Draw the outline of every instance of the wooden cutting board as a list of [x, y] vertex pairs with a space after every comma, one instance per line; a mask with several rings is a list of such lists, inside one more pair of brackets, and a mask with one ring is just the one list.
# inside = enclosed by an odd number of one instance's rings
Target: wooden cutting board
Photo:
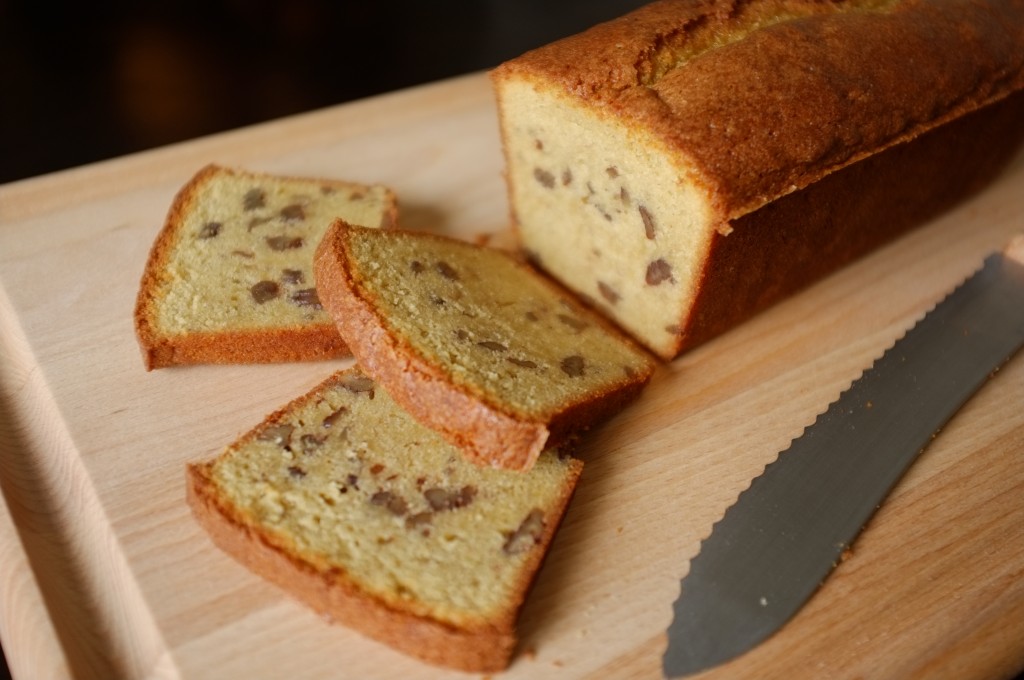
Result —
[[[347, 362], [172, 369], [146, 373], [134, 339], [131, 312], [144, 261], [174, 193], [200, 166], [213, 161], [267, 171], [388, 183], [400, 194], [404, 225], [466, 236], [506, 230], [508, 217], [495, 112], [488, 81], [479, 74], [0, 187], [0, 482], [5, 502], [0, 513], [0, 635], [16, 678], [432, 678], [458, 675], [421, 664], [318, 617], [218, 552], [194, 523], [184, 502], [184, 464], [209, 455]], [[678, 583], [703, 538], [743, 488], [918, 317], [1024, 225], [1024, 158], [976, 199], [664, 368], [637, 404], [586, 438], [580, 455], [587, 463], [581, 485], [521, 618], [521, 646], [508, 678], [657, 678]], [[1024, 356], [998, 373], [938, 437], [878, 513], [847, 559], [806, 608], [780, 634], [707, 678], [998, 678], [1024, 669]]]

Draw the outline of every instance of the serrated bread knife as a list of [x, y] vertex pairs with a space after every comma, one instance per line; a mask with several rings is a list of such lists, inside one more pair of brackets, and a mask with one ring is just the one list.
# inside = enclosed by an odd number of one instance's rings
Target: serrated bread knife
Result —
[[816, 591], [906, 470], [960, 407], [1024, 344], [1024, 235], [1016, 237], [1004, 251], [987, 257], [982, 268], [950, 294], [889, 349], [753, 482], [715, 525], [691, 563], [675, 603], [662, 667], [667, 678], [681, 677], [714, 667], [750, 650], [783, 626]]

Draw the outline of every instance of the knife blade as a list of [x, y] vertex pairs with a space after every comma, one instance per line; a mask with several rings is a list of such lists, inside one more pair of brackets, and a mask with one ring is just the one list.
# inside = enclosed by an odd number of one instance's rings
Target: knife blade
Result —
[[981, 268], [931, 310], [868, 369], [742, 492], [702, 543], [680, 585], [663, 660], [664, 675], [671, 678], [693, 674], [731, 660], [763, 642], [792, 618], [827, 578], [872, 515], [913, 462], [955, 413], [1024, 343], [1024, 237], [1017, 236], [1003, 252], [988, 256]]

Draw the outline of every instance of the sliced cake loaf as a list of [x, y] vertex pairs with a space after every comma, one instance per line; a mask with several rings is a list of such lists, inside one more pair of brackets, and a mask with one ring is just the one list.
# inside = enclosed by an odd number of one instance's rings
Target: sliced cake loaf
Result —
[[315, 263], [317, 289], [325, 308], [335, 316], [341, 333], [364, 370], [381, 382], [414, 417], [440, 432], [480, 464], [517, 470], [530, 470], [541, 451], [614, 414], [641, 391], [655, 369], [655, 360], [602, 319], [527, 265], [505, 252], [427, 233], [371, 230], [338, 221], [323, 239]]
[[506, 157], [510, 204], [523, 246], [536, 264], [602, 309], [635, 337], [666, 359], [728, 329], [762, 309], [928, 219], [985, 184], [1014, 154], [1024, 130], [1024, 4], [1018, 0], [833, 0], [664, 0], [508, 61], [493, 72]]
[[313, 252], [331, 221], [339, 217], [370, 227], [391, 226], [396, 218], [396, 198], [388, 188], [323, 179], [282, 177], [210, 165], [198, 172], [177, 195], [146, 263], [136, 304], [135, 325], [147, 370], [179, 364], [299, 361], [348, 355], [347, 349], [317, 297], [312, 274]]
[[269, 417], [211, 461], [191, 465], [188, 470], [188, 498], [195, 515], [219, 547], [256, 572], [329, 617], [408, 654], [436, 664], [477, 672], [498, 671], [508, 665], [516, 643], [515, 626], [518, 612], [568, 504], [583, 464], [547, 450], [528, 474], [483, 468], [470, 463], [442, 438], [407, 415], [384, 390], [355, 368], [339, 373]]

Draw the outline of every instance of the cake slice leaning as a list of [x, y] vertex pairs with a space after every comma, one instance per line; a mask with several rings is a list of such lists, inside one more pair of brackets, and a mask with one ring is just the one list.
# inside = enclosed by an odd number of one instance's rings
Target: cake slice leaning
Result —
[[412, 419], [372, 380], [355, 368], [337, 373], [304, 396], [271, 415], [212, 460], [188, 466], [188, 501], [197, 519], [220, 548], [254, 571], [328, 617], [398, 650], [431, 663], [476, 672], [497, 671], [507, 667], [516, 645], [515, 625], [519, 610], [569, 503], [583, 463], [548, 449], [528, 474], [483, 468], [470, 463], [440, 436]]
[[641, 392], [656, 368], [654, 359], [601, 318], [526, 264], [505, 252], [423, 232], [372, 230], [337, 221], [321, 242], [315, 261], [316, 288], [326, 309], [336, 318], [340, 332], [365, 371], [381, 382], [414, 417], [442, 434], [479, 464], [515, 470], [530, 470], [542, 450], [610, 417]]
[[322, 359], [350, 354], [330, 318], [319, 303], [311, 276], [314, 249], [332, 220], [339, 217], [370, 227], [392, 226], [396, 216], [396, 198], [387, 187], [315, 178], [286, 177], [210, 165], [200, 170], [177, 194], [147, 261], [136, 303], [135, 328], [147, 370], [174, 365], [204, 363], [257, 363]]

